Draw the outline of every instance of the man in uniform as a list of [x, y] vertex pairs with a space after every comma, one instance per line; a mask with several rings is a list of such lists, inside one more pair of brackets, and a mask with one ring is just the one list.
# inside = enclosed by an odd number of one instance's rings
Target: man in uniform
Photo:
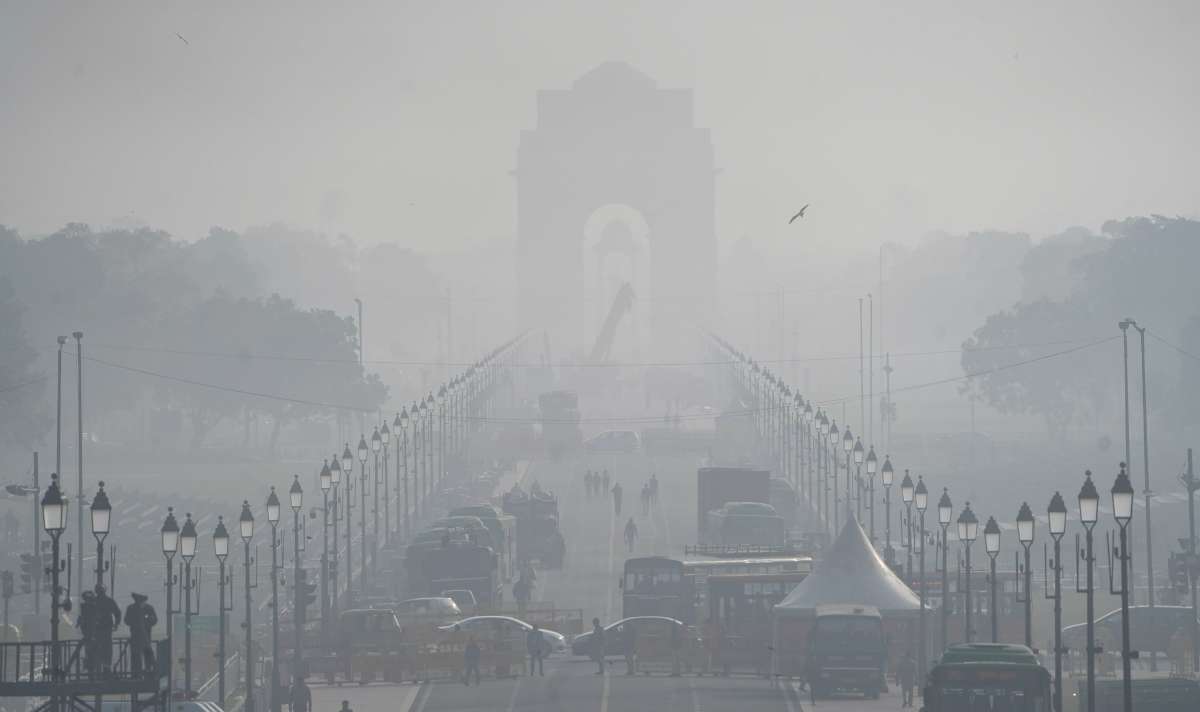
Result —
[[139, 593], [132, 593], [133, 602], [125, 610], [125, 623], [129, 629], [130, 643], [131, 668], [134, 675], [153, 674], [155, 670], [155, 656], [151, 641], [153, 627], [158, 623], [155, 609], [147, 601], [147, 596]]
[[106, 673], [111, 669], [112, 659], [112, 638], [114, 630], [120, 625], [122, 618], [121, 612], [117, 604], [111, 597], [107, 596], [105, 587], [98, 583], [95, 587], [95, 617], [94, 644], [98, 657], [98, 664], [101, 671]]
[[598, 669], [595, 674], [600, 675], [604, 675], [605, 654], [606, 650], [605, 631], [601, 626], [598, 618], [593, 618], [593, 628], [589, 643], [590, 643], [592, 657], [598, 664]]

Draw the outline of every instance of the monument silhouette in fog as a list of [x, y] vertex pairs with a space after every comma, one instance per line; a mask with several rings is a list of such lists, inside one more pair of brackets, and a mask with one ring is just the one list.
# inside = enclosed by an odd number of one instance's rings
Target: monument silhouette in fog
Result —
[[583, 75], [568, 89], [539, 91], [537, 127], [522, 132], [516, 170], [518, 311], [522, 326], [547, 329], [557, 352], [564, 355], [587, 352], [623, 282], [632, 284], [636, 302], [623, 343], [614, 353], [670, 353], [679, 342], [680, 329], [703, 323], [716, 305], [716, 252], [713, 150], [709, 130], [694, 126], [692, 90], [659, 88], [653, 80], [624, 63], [609, 62]]

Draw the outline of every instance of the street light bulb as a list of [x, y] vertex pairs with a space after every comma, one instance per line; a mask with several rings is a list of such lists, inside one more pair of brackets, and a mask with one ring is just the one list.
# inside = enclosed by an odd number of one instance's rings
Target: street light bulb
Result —
[[915, 489], [914, 506], [922, 513], [926, 510], [927, 506], [928, 492], [922, 476], [919, 475], [917, 484]]
[[408, 411], [407, 411], [403, 406], [398, 417], [401, 431], [407, 432], [410, 420]]
[[1131, 520], [1133, 511], [1134, 491], [1126, 471], [1126, 464], [1121, 462], [1120, 471], [1111, 490], [1112, 503], [1114, 515], [1119, 524], [1123, 527]]
[[[861, 438], [857, 438], [854, 442], [852, 448], [853, 458], [856, 465], [861, 465], [864, 461], [865, 452], [861, 442]], [[869, 468], [867, 472], [872, 472]]]
[[1023, 502], [1019, 510], [1016, 521], [1017, 526], [1018, 538], [1021, 543], [1027, 546], [1033, 542], [1034, 538], [1035, 520], [1031, 510], [1027, 502]]
[[335, 487], [339, 485], [341, 480], [342, 472], [339, 460], [335, 455], [331, 462], [330, 466], [331, 484]]
[[1001, 531], [994, 517], [989, 517], [984, 529], [984, 533], [985, 549], [989, 556], [995, 557], [999, 553], [1001, 536]]
[[902, 480], [900, 489], [902, 501], [907, 505], [913, 502], [914, 494], [914, 485], [909, 473], [906, 469], [904, 477]]
[[846, 453], [850, 453], [854, 446], [855, 440], [853, 435], [849, 427], [846, 427], [844, 431], [842, 441], [843, 449]]
[[1078, 502], [1081, 520], [1083, 524], [1089, 528], [1095, 524], [1098, 518], [1098, 510], [1099, 496], [1091, 478], [1090, 470], [1085, 472], [1085, 482], [1081, 488], [1078, 497]]
[[289, 490], [290, 505], [294, 512], [298, 512], [302, 508], [303, 496], [303, 491], [298, 478], [297, 474]]
[[161, 529], [161, 542], [163, 554], [170, 558], [177, 552], [179, 544], [179, 527], [176, 519], [173, 513], [173, 507], [169, 507], [167, 516]]
[[379, 431], [382, 439], [382, 444], [386, 446], [390, 440], [391, 432], [386, 421], [382, 425]]
[[253, 538], [254, 532], [254, 519], [248, 501], [244, 500], [242, 509], [239, 520], [240, 535], [244, 542], [248, 542]]
[[332, 474], [327, 462], [320, 471], [319, 482], [320, 489], [324, 492], [328, 492], [332, 485]]
[[[885, 456], [884, 464], [881, 470], [881, 479], [882, 483], [885, 487], [889, 487], [893, 484], [894, 476], [894, 469], [890, 460], [890, 456]], [[911, 487], [911, 480], [910, 482], [910, 489]]]
[[370, 446], [371, 451], [375, 453], [379, 452], [382, 446], [382, 437], [377, 427], [372, 436]]
[[836, 447], [841, 436], [836, 424], [836, 419], [833, 419], [828, 429], [828, 434], [829, 442], [831, 447]]
[[358, 457], [360, 464], [364, 466], [369, 453], [369, 449], [366, 442], [365, 436], [360, 435], [360, 442], [357, 448]]
[[112, 508], [104, 489], [104, 482], [100, 480], [98, 490], [92, 502], [90, 510], [93, 535], [102, 538], [109, 533], [110, 529]]
[[970, 502], [967, 502], [957, 521], [958, 536], [960, 540], [970, 543], [977, 538], [978, 521], [970, 506]]
[[229, 538], [228, 533], [223, 523], [223, 517], [219, 516], [217, 526], [214, 531], [214, 535], [213, 539], [214, 545], [214, 552], [219, 561], [223, 561], [229, 552]]
[[182, 528], [179, 541], [180, 545], [180, 553], [185, 561], [189, 561], [195, 556], [198, 536], [194, 522], [190, 513], [187, 513], [184, 524]]
[[43, 526], [46, 532], [52, 534], [60, 533], [65, 529], [66, 511], [66, 503], [62, 497], [58, 482], [58, 474], [52, 474], [50, 483], [45, 492], [41, 501], [43, 521]]
[[[876, 455], [872, 445], [867, 455], [865, 461], [868, 475], [874, 476], [878, 470], [878, 463]], [[885, 484], [891, 484], [889, 482]]]
[[266, 509], [268, 522], [274, 525], [278, 523], [280, 518], [280, 502], [276, 494], [274, 485], [272, 486], [266, 502]]
[[346, 443], [341, 457], [341, 468], [344, 475], [349, 477], [352, 471], [353, 457], [349, 448], [348, 443]]
[[948, 494], [948, 488], [944, 488], [943, 493], [938, 503], [938, 512], [939, 524], [943, 526], [948, 526], [952, 518], [952, 504]]
[[1066, 529], [1067, 511], [1064, 500], [1060, 493], [1056, 491], [1053, 495], [1047, 510], [1048, 518], [1048, 526], [1051, 536], [1057, 540], [1061, 538], [1064, 534]]

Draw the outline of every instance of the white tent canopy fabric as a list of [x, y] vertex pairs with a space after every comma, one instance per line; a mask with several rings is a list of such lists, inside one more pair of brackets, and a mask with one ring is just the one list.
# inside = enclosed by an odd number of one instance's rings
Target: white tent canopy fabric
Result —
[[817, 606], [832, 604], [856, 604], [875, 607], [882, 613], [920, 611], [920, 599], [885, 563], [875, 550], [861, 526], [854, 517], [850, 516], [837, 539], [826, 552], [814, 571], [792, 590], [790, 594], [773, 609], [777, 615], [810, 615]]

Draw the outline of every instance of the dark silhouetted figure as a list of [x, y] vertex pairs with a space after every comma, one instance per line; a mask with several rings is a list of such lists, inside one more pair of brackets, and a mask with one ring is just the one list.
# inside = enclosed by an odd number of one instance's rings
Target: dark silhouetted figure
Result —
[[470, 684], [471, 675], [474, 674], [476, 687], [480, 684], [480, 666], [481, 650], [473, 634], [469, 638], [464, 650], [464, 672], [463, 681], [464, 685], [469, 686]]
[[627, 623], [623, 626], [622, 635], [622, 649], [625, 659], [627, 668], [626, 675], [635, 675], [637, 671], [636, 648], [636, 644], [637, 634], [634, 625]]
[[598, 618], [593, 618], [593, 627], [590, 641], [591, 653], [592, 657], [598, 664], [597, 675], [603, 675], [606, 649], [605, 632], [601, 626]]
[[153, 675], [156, 669], [155, 658], [152, 641], [152, 630], [158, 621], [154, 607], [148, 603], [145, 595], [138, 593], [132, 593], [133, 602], [125, 610], [125, 624], [129, 628], [130, 644], [131, 670], [136, 677], [144, 674]]
[[113, 632], [121, 625], [122, 617], [118, 604], [107, 594], [104, 585], [96, 584], [95, 589], [95, 597], [93, 603], [95, 609], [94, 647], [98, 657], [97, 662], [100, 671], [106, 673], [111, 670], [112, 658], [112, 642]]
[[611, 490], [615, 515], [618, 517], [621, 515], [622, 495], [622, 489], [619, 482], [614, 484]]
[[527, 651], [530, 657], [530, 677], [535, 674], [535, 668], [540, 676], [544, 676], [544, 667], [543, 663], [545, 646], [542, 634], [537, 624], [533, 624], [532, 628], [528, 632], [526, 638]]
[[84, 666], [91, 676], [99, 670], [99, 653], [95, 643], [97, 612], [95, 602], [95, 594], [91, 591], [84, 591], [81, 596], [76, 624], [80, 631], [81, 641], [81, 648], [85, 658]]
[[902, 707], [913, 707], [913, 694], [917, 676], [916, 664], [911, 651], [906, 653], [904, 657], [900, 662], [897, 668], [897, 679], [902, 690]]
[[312, 694], [304, 679], [297, 676], [291, 687], [289, 697], [289, 704], [291, 712], [312, 712]]

